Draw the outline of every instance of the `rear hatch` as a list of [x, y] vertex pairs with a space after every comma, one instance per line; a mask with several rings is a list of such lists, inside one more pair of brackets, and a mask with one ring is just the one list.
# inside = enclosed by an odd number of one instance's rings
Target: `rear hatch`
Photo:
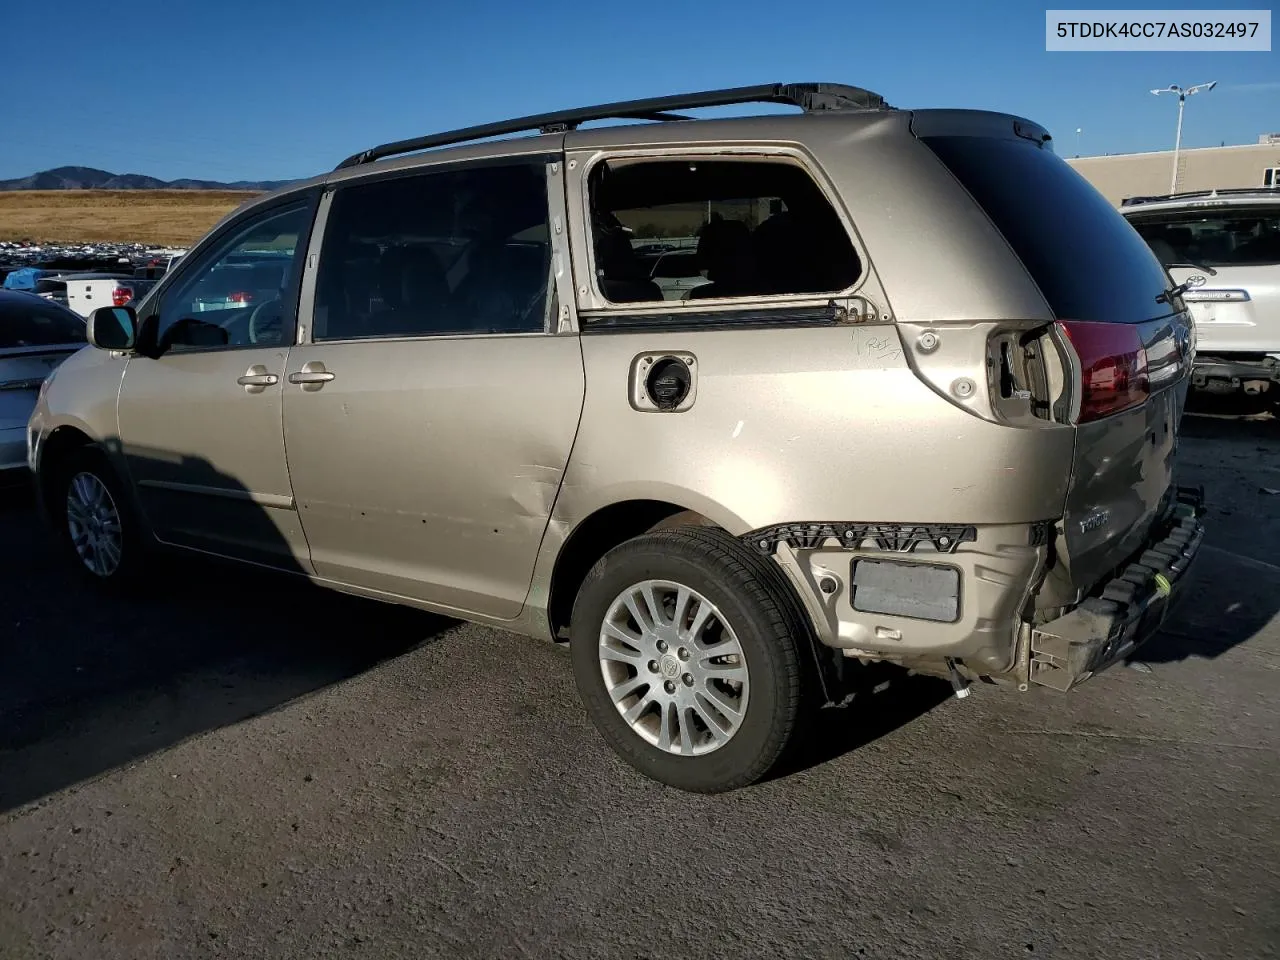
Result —
[[1026, 383], [1043, 418], [1074, 425], [1076, 436], [1072, 473], [1055, 540], [1067, 593], [1090, 589], [1141, 548], [1173, 496], [1174, 453], [1191, 364], [1190, 318], [1181, 301], [1169, 299], [1170, 278], [1141, 237], [1097, 190], [1052, 151], [1038, 127], [1010, 119], [1007, 136], [923, 135], [921, 139], [985, 211], [1039, 287], [1056, 322], [1047, 326], [1036, 345], [1036, 362], [1048, 368]]
[[1137, 205], [1125, 214], [1168, 269], [1176, 281], [1190, 285], [1185, 296], [1197, 329], [1198, 352], [1202, 357], [1226, 354], [1280, 355], [1280, 194], [1274, 200], [1250, 201], [1211, 199], [1190, 201], [1177, 207], [1146, 210]]

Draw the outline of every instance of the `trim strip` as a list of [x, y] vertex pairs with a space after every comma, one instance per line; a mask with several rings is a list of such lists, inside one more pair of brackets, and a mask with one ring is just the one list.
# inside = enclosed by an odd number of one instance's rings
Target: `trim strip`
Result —
[[827, 305], [810, 307], [782, 306], [771, 308], [748, 308], [714, 311], [679, 310], [674, 312], [627, 313], [623, 312], [593, 313], [581, 316], [580, 325], [583, 333], [599, 333], [617, 330], [654, 329], [671, 330], [696, 330], [732, 327], [765, 327], [834, 326], [847, 322], [847, 310], [833, 299]]
[[294, 498], [290, 495], [268, 494], [236, 489], [158, 480], [140, 480], [138, 486], [175, 492], [218, 497], [249, 502], [263, 506], [291, 510], [296, 510]]

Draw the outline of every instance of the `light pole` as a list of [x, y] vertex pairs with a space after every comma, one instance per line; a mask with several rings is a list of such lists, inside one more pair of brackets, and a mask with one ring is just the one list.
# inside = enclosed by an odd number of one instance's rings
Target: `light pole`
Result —
[[1176, 193], [1176, 186], [1178, 174], [1178, 164], [1182, 123], [1185, 102], [1187, 97], [1203, 90], [1207, 92], [1216, 86], [1217, 80], [1208, 83], [1195, 85], [1185, 89], [1177, 85], [1171, 85], [1166, 88], [1154, 89], [1150, 92], [1156, 95], [1167, 93], [1174, 93], [1178, 95], [1178, 111], [1177, 128], [1173, 158], [1173, 167], [1171, 181], [1170, 194]]
[[1075, 131], [1076, 139], [1076, 148], [1075, 155], [1078, 159], [1080, 156], [1080, 140], [1083, 128], [1077, 127]]

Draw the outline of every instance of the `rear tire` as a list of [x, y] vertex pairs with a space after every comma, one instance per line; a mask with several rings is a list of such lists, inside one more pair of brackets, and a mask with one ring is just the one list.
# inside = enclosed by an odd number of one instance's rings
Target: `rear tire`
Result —
[[69, 454], [58, 471], [52, 487], [49, 508], [67, 557], [81, 576], [97, 587], [115, 590], [127, 589], [137, 583], [146, 563], [146, 545], [125, 488], [105, 455], [95, 447], [83, 447]]
[[613, 549], [589, 572], [577, 595], [571, 625], [571, 656], [580, 696], [597, 730], [621, 758], [650, 778], [686, 791], [715, 794], [751, 784], [767, 774], [788, 749], [800, 720], [806, 683], [805, 657], [810, 627], [770, 563], [721, 529], [683, 527], [644, 534]]

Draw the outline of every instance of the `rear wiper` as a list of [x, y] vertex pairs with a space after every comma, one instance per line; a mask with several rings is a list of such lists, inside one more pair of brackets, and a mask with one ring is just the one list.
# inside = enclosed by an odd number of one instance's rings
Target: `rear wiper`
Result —
[[[1157, 302], [1165, 302], [1172, 303], [1173, 299], [1181, 296], [1191, 288], [1190, 282], [1183, 282], [1175, 285], [1155, 298]], [[1211, 266], [1187, 261], [1181, 261], [1165, 264], [1166, 269], [1172, 267], [1189, 267], [1203, 271], [1212, 276], [1216, 276], [1218, 271]]]

